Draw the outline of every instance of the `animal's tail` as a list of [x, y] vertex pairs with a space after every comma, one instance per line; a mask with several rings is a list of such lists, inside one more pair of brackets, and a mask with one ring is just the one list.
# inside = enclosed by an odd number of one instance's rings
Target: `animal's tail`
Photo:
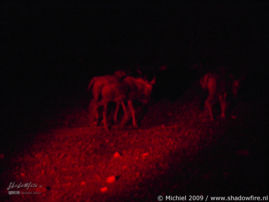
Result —
[[204, 74], [200, 80], [200, 84], [203, 89], [206, 89], [209, 76], [210, 75], [206, 74], [205, 75]]
[[95, 77], [93, 77], [89, 83], [88, 88], [88, 90], [89, 92], [92, 87], [95, 81]]
[[200, 84], [203, 89], [207, 89], [208, 87], [208, 83], [210, 79], [216, 77], [214, 76], [217, 76], [212, 73], [206, 73], [205, 76], [204, 74], [200, 80]]

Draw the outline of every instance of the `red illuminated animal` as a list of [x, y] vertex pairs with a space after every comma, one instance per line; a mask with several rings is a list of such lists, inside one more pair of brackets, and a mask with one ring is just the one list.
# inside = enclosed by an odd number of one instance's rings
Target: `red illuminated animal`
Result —
[[[150, 100], [153, 86], [156, 82], [156, 77], [155, 77], [150, 81], [148, 81], [143, 78], [138, 78], [130, 76], [128, 76], [123, 80], [122, 85], [125, 90], [126, 99], [127, 101], [128, 109], [131, 114], [132, 121], [133, 127], [137, 128], [137, 123], [135, 113], [135, 109], [133, 105], [133, 101], [135, 101], [139, 102], [143, 104], [147, 104]], [[117, 118], [118, 110], [120, 108], [116, 108], [114, 116], [115, 115]]]
[[[88, 89], [92, 91], [93, 98], [90, 104], [90, 107], [93, 111], [97, 119], [99, 119], [98, 107], [103, 106], [103, 121], [105, 129], [108, 131], [107, 114], [107, 109], [108, 103], [112, 102], [116, 103], [116, 107], [113, 118], [114, 122], [118, 121], [117, 120], [120, 104], [123, 108], [124, 116], [122, 122], [123, 125], [128, 118], [128, 111], [131, 113], [133, 126], [137, 127], [135, 115], [135, 110], [133, 106], [133, 100], [139, 101], [143, 103], [148, 103], [152, 90], [152, 86], [155, 82], [155, 78], [150, 82], [149, 82], [141, 78], [137, 78], [129, 76], [124, 78], [120, 78], [114, 75], [108, 75], [104, 76], [94, 77], [89, 84]], [[128, 110], [125, 104], [126, 101], [128, 105]]]
[[[104, 106], [106, 111], [107, 109], [107, 104], [103, 104], [106, 102], [113, 102], [120, 103], [122, 98], [124, 94], [124, 92], [121, 87], [120, 89], [121, 84], [121, 80], [126, 76], [126, 72], [118, 70], [120, 71], [117, 71], [112, 75], [96, 76], [92, 78], [88, 86], [88, 91], [91, 91], [92, 97], [92, 99], [89, 105], [89, 111], [92, 116], [93, 114], [98, 123], [99, 119], [99, 116], [98, 109], [100, 106]], [[109, 92], [112, 93], [113, 91], [114, 95], [109, 95], [108, 91]], [[123, 109], [127, 108], [123, 106]], [[114, 122], [115, 120], [115, 115], [114, 117]]]
[[207, 73], [200, 79], [200, 83], [202, 88], [208, 91], [208, 95], [205, 101], [205, 107], [208, 111], [211, 120], [214, 120], [213, 107], [216, 102], [219, 101], [220, 106], [221, 118], [225, 118], [226, 116], [227, 107], [228, 103], [228, 98], [231, 97], [236, 97], [238, 93], [240, 81], [235, 79], [234, 78], [232, 74], [211, 73]]

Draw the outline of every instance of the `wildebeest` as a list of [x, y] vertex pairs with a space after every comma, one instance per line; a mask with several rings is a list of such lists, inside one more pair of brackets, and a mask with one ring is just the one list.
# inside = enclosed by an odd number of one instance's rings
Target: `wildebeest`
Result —
[[109, 75], [97, 76], [93, 77], [89, 83], [88, 87], [88, 91], [90, 91], [92, 95], [92, 98], [88, 108], [91, 116], [92, 114], [98, 123], [99, 119], [99, 116], [98, 109], [100, 105], [101, 107], [105, 100], [104, 101], [103, 97], [108, 97], [106, 98], [111, 100], [109, 101], [113, 101], [114, 98], [116, 102], [117, 101], [121, 99], [119, 98], [115, 98], [115, 95], [113, 99], [108, 96], [109, 95], [105, 96], [102, 94], [106, 94], [106, 91], [108, 91], [108, 86], [116, 88], [118, 92], [114, 92], [114, 94], [116, 94], [120, 95], [120, 91], [124, 94], [122, 90], [118, 87], [122, 84], [118, 83], [127, 75], [124, 71], [119, 70], [113, 73], [113, 75]]
[[[93, 98], [89, 106], [90, 110], [94, 113], [96, 118], [99, 119], [98, 107], [103, 106], [103, 120], [105, 129], [108, 131], [107, 116], [107, 109], [108, 103], [112, 102], [116, 103], [116, 106], [113, 118], [114, 122], [118, 121], [117, 120], [120, 104], [123, 108], [124, 116], [122, 122], [123, 125], [128, 118], [128, 111], [131, 113], [133, 126], [137, 127], [135, 115], [135, 110], [133, 106], [133, 99], [143, 103], [148, 103], [151, 93], [153, 84], [155, 83], [155, 78], [150, 82], [145, 80], [141, 78], [137, 78], [130, 76], [123, 77], [125, 76], [118, 77], [120, 76], [113, 74], [115, 75], [108, 75], [104, 76], [94, 77], [89, 84], [88, 89], [92, 92]], [[128, 108], [126, 107], [125, 102], [127, 102]]]
[[232, 74], [210, 73], [206, 73], [200, 80], [201, 87], [206, 90], [208, 91], [208, 95], [205, 101], [205, 107], [208, 111], [211, 120], [214, 120], [213, 107], [214, 105], [217, 101], [218, 99], [220, 106], [221, 118], [225, 118], [226, 116], [227, 107], [228, 103], [228, 99], [231, 97], [236, 97], [238, 93], [240, 82], [239, 80], [234, 78]]
[[[135, 110], [133, 105], [133, 101], [137, 101], [143, 104], [147, 104], [150, 100], [151, 95], [153, 86], [156, 82], [156, 77], [155, 77], [150, 81], [148, 81], [143, 78], [138, 78], [130, 76], [127, 76], [127, 77], [123, 79], [122, 85], [125, 90], [125, 93], [129, 111], [131, 114], [133, 127], [137, 128], [137, 123], [135, 114]], [[118, 111], [117, 108], [114, 115], [117, 116]]]

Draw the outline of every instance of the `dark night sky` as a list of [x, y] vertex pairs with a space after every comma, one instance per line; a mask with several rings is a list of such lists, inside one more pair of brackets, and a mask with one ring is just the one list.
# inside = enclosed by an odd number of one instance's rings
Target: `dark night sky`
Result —
[[16, 57], [16, 62], [22, 62], [28, 64], [68, 64], [82, 61], [83, 65], [90, 64], [99, 65], [103, 64], [107, 66], [120, 64], [124, 65], [143, 63], [153, 64], [166, 63], [181, 64], [182, 58], [190, 58], [196, 60], [206, 57], [219, 58], [225, 60], [257, 53], [254, 49], [259, 48], [263, 14], [265, 7], [259, 4], [248, 5], [240, 4], [221, 5], [203, 4], [183, 4], [175, 8], [170, 7], [138, 5], [137, 6], [111, 5], [29, 5], [15, 4], [5, 5], [5, 14], [8, 19], [8, 38], [12, 56], [11, 60]]
[[232, 65], [236, 66], [253, 65], [262, 69], [261, 57], [266, 53], [264, 40], [267, 18], [266, 11], [269, 4], [182, 4], [175, 7], [160, 5], [121, 5], [82, 4], [78, 5], [49, 3], [27, 5], [10, 1], [6, 3], [1, 3], [1, 23], [2, 29], [1, 33], [2, 77], [2, 89], [6, 95], [6, 103], [20, 103], [20, 100], [33, 100], [29, 105], [37, 103], [35, 99], [44, 102], [44, 95], [54, 96], [56, 94], [61, 94], [64, 90], [68, 93], [72, 88], [76, 90], [85, 86], [92, 75], [110, 73], [115, 69], [128, 67], [136, 65], [152, 65], [158, 66], [164, 64], [169, 65], [179, 72], [192, 64], [202, 61], [210, 65]]

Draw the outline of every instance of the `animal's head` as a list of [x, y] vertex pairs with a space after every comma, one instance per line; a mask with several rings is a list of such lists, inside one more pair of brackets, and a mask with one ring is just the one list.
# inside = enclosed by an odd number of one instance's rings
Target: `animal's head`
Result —
[[118, 70], [114, 72], [114, 76], [115, 76], [119, 79], [121, 79], [127, 76], [127, 75], [126, 71], [120, 70]]
[[243, 82], [244, 84], [244, 80], [245, 80], [247, 75], [246, 74], [246, 73], [241, 74], [243, 75], [237, 76], [236, 76], [232, 74], [230, 74], [230, 78], [232, 81], [232, 86], [231, 88], [233, 89], [231, 89], [233, 96], [238, 96], [239, 92], [242, 87]]
[[141, 95], [138, 97], [142, 98], [139, 100], [145, 104], [147, 104], [149, 102], [152, 91], [153, 86], [156, 82], [156, 77], [155, 77], [150, 81], [149, 81], [145, 79], [141, 78], [137, 78], [137, 81], [141, 87], [140, 92]]
[[238, 94], [238, 93], [240, 86], [240, 81], [236, 79], [237, 80], [233, 80], [232, 87], [232, 94], [235, 96], [239, 95]]

